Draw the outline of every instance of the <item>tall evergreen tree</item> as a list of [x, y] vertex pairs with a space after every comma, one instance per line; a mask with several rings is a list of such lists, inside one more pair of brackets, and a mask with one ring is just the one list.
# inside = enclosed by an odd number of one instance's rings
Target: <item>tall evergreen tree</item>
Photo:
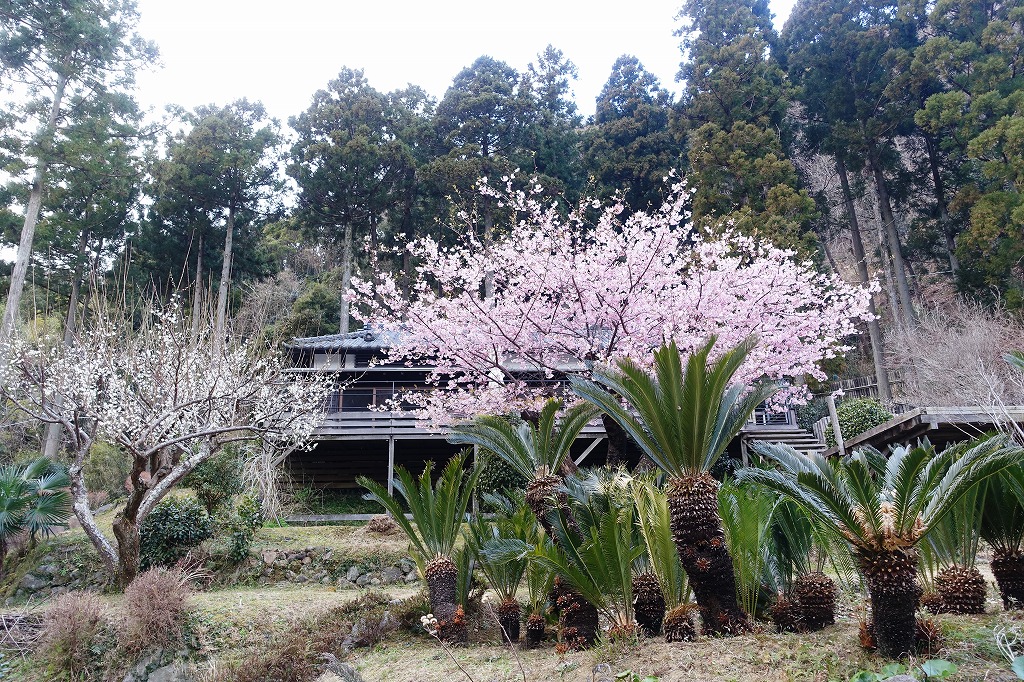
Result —
[[[74, 162], [57, 156], [63, 131], [69, 123], [80, 119], [81, 105], [112, 92], [122, 92], [131, 87], [136, 69], [156, 58], [156, 49], [141, 39], [135, 31], [137, 16], [135, 4], [132, 0], [68, 0], [57, 6], [47, 0], [6, 0], [0, 3], [0, 75], [6, 84], [18, 84], [18, 93], [26, 92], [29, 97], [8, 104], [3, 121], [8, 126], [2, 140], [3, 151], [15, 162], [7, 167], [9, 173], [28, 176], [29, 190], [16, 259], [0, 328], [0, 346], [6, 345], [15, 327], [38, 218], [48, 184], [47, 169], [57, 161]], [[35, 125], [37, 131], [30, 137], [22, 136], [19, 131]]]
[[800, 187], [796, 169], [783, 150], [784, 115], [792, 92], [773, 49], [778, 40], [772, 25], [767, 0], [687, 0], [680, 13], [691, 20], [681, 31], [688, 58], [677, 77], [687, 83], [676, 133], [687, 138], [689, 168], [687, 176], [693, 189], [693, 219], [705, 224], [732, 222], [737, 230], [810, 255], [815, 249], [815, 239], [810, 225], [815, 213], [813, 201]]
[[[396, 134], [401, 124], [395, 117], [390, 99], [369, 85], [362, 71], [345, 67], [326, 89], [316, 92], [307, 111], [289, 120], [299, 136], [292, 148], [287, 172], [299, 186], [298, 216], [307, 234], [323, 243], [341, 247], [342, 289], [347, 290], [352, 276], [354, 239], [360, 234], [375, 239], [383, 213], [398, 202], [398, 187], [405, 186], [406, 201], [410, 201], [410, 173], [414, 167], [408, 138]], [[348, 331], [350, 323], [348, 301], [342, 296], [339, 314], [342, 332]], [[406, 96], [425, 102], [422, 94], [410, 93]]]
[[584, 158], [595, 185], [594, 194], [601, 198], [622, 195], [627, 205], [635, 211], [660, 204], [668, 187], [664, 179], [678, 166], [678, 152], [668, 128], [672, 102], [670, 94], [636, 57], [624, 54], [614, 63], [610, 77], [597, 99], [595, 117], [583, 134]]
[[571, 97], [571, 82], [579, 75], [576, 67], [558, 48], [548, 45], [528, 67], [527, 75], [532, 89], [534, 117], [527, 139], [527, 145], [533, 153], [533, 170], [545, 185], [551, 186], [564, 195], [567, 201], [574, 204], [583, 190], [585, 179], [579, 147], [579, 130], [582, 120]]
[[[281, 140], [277, 121], [268, 118], [262, 104], [242, 99], [223, 107], [211, 106], [200, 107], [184, 118], [193, 127], [186, 133], [178, 134], [168, 141], [167, 157], [153, 166], [155, 200], [151, 214], [149, 241], [153, 246], [170, 243], [177, 251], [171, 251], [174, 264], [181, 268], [181, 244], [193, 244], [197, 252], [194, 279], [200, 289], [206, 275], [204, 270], [220, 266], [216, 307], [216, 330], [222, 334], [227, 315], [229, 282], [249, 270], [238, 258], [243, 249], [251, 249], [258, 244], [259, 219], [274, 211], [282, 186], [278, 171], [278, 150]], [[223, 242], [223, 250], [215, 249], [218, 242]]]
[[1024, 10], [1009, 3], [970, 3], [957, 0], [944, 0], [936, 4], [929, 18], [929, 39], [915, 52], [915, 73], [935, 91], [924, 91], [923, 103], [914, 118], [929, 144], [929, 161], [933, 174], [940, 227], [961, 289], [990, 300], [998, 296], [1013, 309], [1024, 305], [1024, 282], [1017, 265], [1024, 254], [1024, 200], [1020, 199], [1024, 182], [1024, 155], [1020, 152], [1024, 131]]
[[851, 171], [864, 170], [873, 189], [897, 284], [898, 312], [907, 323], [914, 323], [915, 317], [904, 250], [893, 207], [893, 180], [900, 167], [900, 156], [895, 139], [913, 131], [913, 93], [909, 83], [910, 61], [918, 35], [914, 14], [903, 12], [895, 0], [813, 0], [803, 0], [796, 5], [783, 31], [782, 40], [786, 47], [788, 71], [793, 82], [800, 88], [799, 100], [807, 120], [821, 129], [823, 149], [844, 151], [846, 164], [858, 164]]

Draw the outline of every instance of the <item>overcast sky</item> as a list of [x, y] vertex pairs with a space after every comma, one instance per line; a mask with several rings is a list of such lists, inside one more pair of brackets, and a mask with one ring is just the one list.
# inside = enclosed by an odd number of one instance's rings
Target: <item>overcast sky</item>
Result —
[[[456, 74], [485, 53], [522, 71], [548, 43], [560, 49], [578, 66], [579, 78], [573, 85], [580, 112], [588, 116], [617, 56], [633, 53], [672, 92], [679, 92], [675, 77], [681, 58], [674, 17], [682, 0], [628, 0], [622, 3], [569, 0], [520, 0], [500, 3], [489, 0], [272, 0], [138, 0], [141, 34], [159, 45], [163, 67], [140, 75], [138, 94], [142, 105], [160, 109], [167, 104], [179, 104], [189, 108], [209, 103], [224, 104], [241, 97], [263, 101], [270, 114], [284, 120], [308, 107], [312, 94], [337, 75], [341, 67], [362, 68], [371, 85], [385, 92], [413, 83], [440, 99]], [[770, 0], [779, 28], [795, 0]]]

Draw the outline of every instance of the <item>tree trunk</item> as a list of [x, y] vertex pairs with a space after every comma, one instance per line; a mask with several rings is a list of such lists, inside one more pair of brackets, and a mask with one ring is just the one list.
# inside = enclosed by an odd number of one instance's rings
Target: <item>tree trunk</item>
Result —
[[607, 437], [608, 443], [607, 466], [614, 467], [620, 464], [634, 465], [644, 459], [644, 453], [631, 437], [618, 423], [615, 419], [606, 414], [602, 413], [602, 421]]
[[47, 120], [40, 135], [40, 151], [32, 181], [30, 194], [22, 229], [3, 317], [0, 321], [0, 362], [7, 362], [7, 347], [12, 338], [19, 314], [20, 300], [23, 290], [32, 249], [34, 234], [43, 199], [45, 176], [49, 159], [47, 158], [56, 128], [56, 124], [66, 84], [66, 76], [60, 75], [56, 84], [53, 100]]
[[[63, 344], [65, 348], [70, 348], [73, 342], [77, 309], [79, 303], [82, 275], [82, 264], [80, 260], [76, 265], [73, 277], [63, 338]], [[52, 460], [56, 458], [61, 441], [63, 429], [61, 423], [53, 422], [46, 427], [42, 452], [43, 456]], [[88, 241], [88, 234], [83, 229], [78, 244], [78, 255], [84, 254]], [[60, 408], [60, 397], [57, 404]]]
[[[850, 227], [853, 252], [860, 281], [865, 286], [870, 285], [870, 277], [858, 221], [844, 161], [837, 155], [836, 160], [837, 170], [841, 184], [846, 212]], [[882, 401], [887, 402], [892, 400], [891, 388], [889, 384], [887, 370], [884, 360], [884, 350], [875, 302], [873, 294], [869, 300], [869, 313], [872, 319], [867, 323], [872, 352], [872, 356], [879, 396]]]
[[872, 628], [879, 654], [889, 658], [900, 658], [915, 652], [916, 621], [915, 613], [921, 593], [917, 580], [917, 557], [913, 551], [896, 550], [869, 553], [865, 552], [857, 554], [858, 563], [867, 583], [871, 604]]
[[350, 305], [346, 295], [350, 287], [352, 271], [353, 251], [353, 232], [351, 224], [346, 224], [344, 231], [343, 267], [341, 293], [340, 310], [340, 325], [339, 332], [343, 334], [350, 332]]
[[215, 333], [218, 345], [223, 341], [226, 330], [226, 319], [228, 292], [231, 274], [231, 268], [233, 252], [233, 231], [235, 219], [235, 211], [233, 206], [229, 206], [226, 222], [226, 234], [223, 254], [221, 275], [218, 294]]
[[939, 222], [945, 248], [951, 269], [951, 274], [955, 279], [959, 270], [959, 262], [955, 252], [956, 246], [945, 198], [945, 189], [940, 170], [938, 155], [934, 139], [929, 135], [924, 135], [939, 216]]
[[[483, 240], [485, 249], [489, 249], [492, 237], [494, 221], [493, 210], [488, 200], [485, 204], [484, 221], [484, 229]], [[493, 297], [494, 289], [494, 277], [492, 273], [488, 272], [485, 276], [484, 285], [484, 295], [486, 301]]]
[[903, 257], [901, 244], [884, 175], [878, 163], [874, 146], [869, 151], [868, 160], [884, 230], [893, 262], [893, 268], [896, 281], [899, 302], [905, 322], [911, 326], [916, 325], [916, 314], [914, 310], [908, 281], [906, 264]]
[[734, 565], [726, 545], [724, 533], [718, 511], [718, 483], [710, 474], [702, 473], [698, 475], [672, 479], [666, 489], [673, 535], [682, 564], [689, 578], [702, 619], [704, 633], [731, 635], [743, 633], [750, 629], [749, 619], [738, 604]]
[[203, 297], [204, 289], [202, 281], [203, 253], [203, 242], [202, 235], [200, 235], [197, 255], [196, 272], [194, 283], [194, 291], [192, 305], [192, 311], [191, 330], [193, 338], [197, 338], [202, 313]]
[[141, 540], [139, 526], [135, 520], [126, 516], [125, 512], [121, 512], [116, 517], [112, 527], [118, 546], [118, 561], [115, 573], [115, 583], [119, 589], [124, 590], [135, 578], [139, 572]]

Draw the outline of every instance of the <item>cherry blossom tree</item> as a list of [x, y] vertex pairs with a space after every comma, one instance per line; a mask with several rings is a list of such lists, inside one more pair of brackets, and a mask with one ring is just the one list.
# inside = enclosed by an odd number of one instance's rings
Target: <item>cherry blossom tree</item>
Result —
[[[784, 250], [726, 230], [713, 233], [687, 223], [685, 186], [679, 182], [661, 208], [627, 215], [621, 202], [603, 209], [594, 201], [563, 217], [535, 191], [496, 190], [483, 180], [480, 185], [518, 215], [515, 226], [485, 246], [467, 229], [461, 242], [449, 248], [426, 236], [407, 247], [419, 264], [409, 297], [393, 276], [356, 282], [349, 294], [363, 320], [388, 328], [401, 329], [402, 344], [390, 351], [389, 361], [427, 362], [436, 367], [429, 379], [439, 390], [403, 396], [436, 423], [448, 423], [474, 414], [536, 409], [540, 400], [559, 390], [560, 378], [569, 373], [586, 375], [626, 357], [649, 364], [653, 350], [671, 338], [685, 353], [700, 347], [714, 334], [720, 339], [715, 349], [729, 349], [752, 334], [759, 340], [735, 378], [740, 382], [791, 380], [805, 376], [825, 378], [817, 363], [848, 349], [843, 340], [856, 332], [856, 322], [868, 316], [869, 289], [851, 285]], [[803, 389], [794, 384], [780, 395], [800, 399]], [[485, 296], [485, 281], [494, 280], [493, 296]]]
[[[323, 405], [330, 388], [330, 376], [288, 375], [280, 356], [228, 334], [222, 345], [217, 343], [212, 316], [199, 324], [185, 318], [177, 301], [166, 306], [150, 308], [135, 316], [101, 306], [72, 345], [21, 342], [1, 384], [3, 394], [25, 413], [44, 423], [60, 423], [68, 440], [73, 511], [119, 586], [130, 584], [139, 569], [140, 524], [159, 502], [188, 472], [232, 442], [260, 440], [272, 447], [286, 449], [305, 444], [323, 416]], [[93, 444], [101, 440], [117, 445], [131, 461], [127, 500], [114, 519], [112, 540], [99, 528], [89, 506], [83, 471]]]

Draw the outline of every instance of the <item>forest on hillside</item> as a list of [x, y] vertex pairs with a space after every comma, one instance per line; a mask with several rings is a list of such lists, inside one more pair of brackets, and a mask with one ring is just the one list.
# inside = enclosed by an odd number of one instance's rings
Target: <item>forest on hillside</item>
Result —
[[[523, 68], [484, 55], [458, 73], [440, 101], [413, 85], [395, 92], [379, 92], [355, 65], [347, 65], [286, 122], [270, 119], [259, 102], [242, 100], [168, 111], [159, 123], [148, 122], [134, 98], [134, 74], [157, 60], [158, 48], [137, 35], [135, 5], [128, 0], [73, 0], [56, 14], [48, 2], [0, 2], [0, 75], [6, 100], [0, 115], [0, 154], [8, 183], [0, 189], [0, 233], [19, 259], [4, 266], [2, 290], [9, 293], [1, 333], [29, 324], [57, 332], [81, 319], [93, 294], [165, 298], [182, 289], [208, 298], [221, 316], [235, 316], [272, 342], [359, 328], [342, 295], [354, 278], [411, 277], [418, 263], [405, 245], [421, 236], [452, 244], [468, 227], [482, 240], [517, 230], [517, 214], [491, 194], [480, 193], [481, 182], [534, 188], [568, 213], [573, 207], [621, 201], [626, 214], [659, 206], [679, 178], [685, 179], [690, 220], [710, 232], [729, 229], [787, 250], [854, 285], [877, 281], [876, 313], [848, 358], [828, 361], [831, 376], [876, 375], [880, 384], [909, 357], [942, 345], [942, 335], [972, 329], [982, 344], [1012, 344], [1024, 291], [1024, 8], [1011, 1], [800, 0], [781, 32], [775, 32], [766, 0], [686, 0], [680, 8], [682, 97], [674, 98], [634, 56], [617, 60], [590, 118], [581, 116], [570, 94], [577, 67], [556, 46], [549, 46]], [[936, 376], [949, 373], [941, 362], [973, 362], [978, 352], [955, 348], [937, 362]], [[916, 368], [915, 382], [926, 381], [930, 365]]]

